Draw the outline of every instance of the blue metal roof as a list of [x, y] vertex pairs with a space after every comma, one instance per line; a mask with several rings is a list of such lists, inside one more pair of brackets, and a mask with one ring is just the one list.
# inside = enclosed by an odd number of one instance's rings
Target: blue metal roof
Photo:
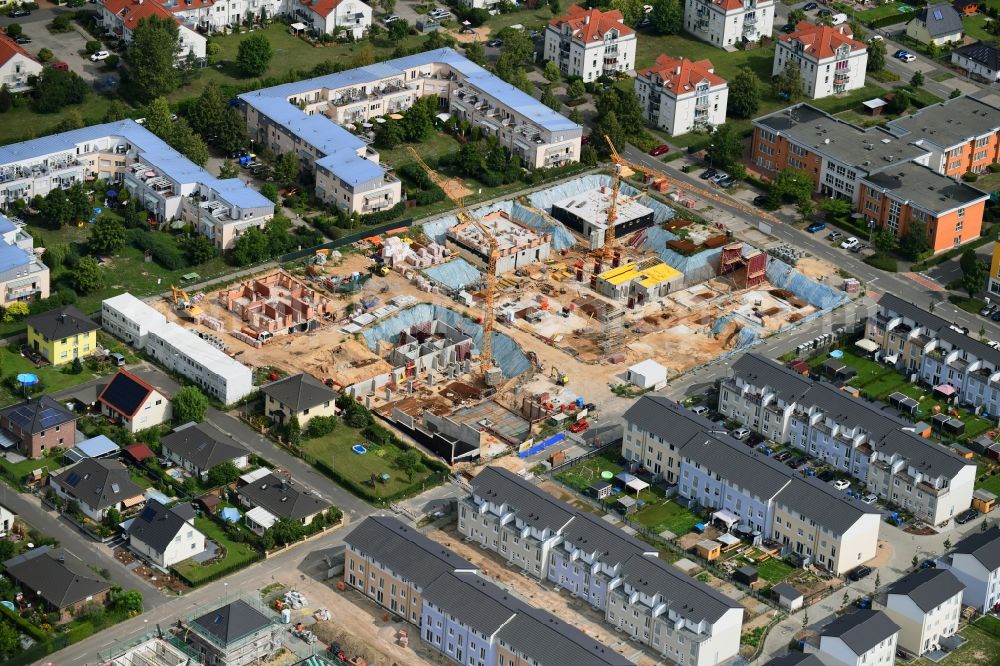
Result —
[[16, 230], [17, 228], [15, 224], [11, 220], [1, 213], [0, 214], [0, 235], [8, 233]]
[[16, 246], [0, 242], [0, 272], [5, 272], [31, 263], [33, 259], [27, 252]]
[[95, 458], [110, 454], [118, 451], [120, 447], [103, 434], [80, 442], [75, 447], [87, 457]]
[[220, 196], [233, 205], [244, 208], [270, 207], [274, 205], [272, 201], [249, 186], [237, 177], [230, 179], [214, 179], [206, 184], [214, 189]]

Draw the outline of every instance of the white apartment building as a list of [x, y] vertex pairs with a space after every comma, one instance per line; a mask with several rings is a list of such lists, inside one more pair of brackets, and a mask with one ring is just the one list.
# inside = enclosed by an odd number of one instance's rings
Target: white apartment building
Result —
[[11, 92], [15, 93], [30, 90], [30, 86], [28, 82], [29, 77], [41, 75], [43, 68], [42, 64], [6, 34], [1, 34], [0, 39], [0, 85], [6, 85]]
[[711, 422], [662, 397], [645, 395], [624, 414], [625, 426], [622, 455], [635, 468], [641, 468], [677, 486], [678, 494], [714, 510], [719, 518], [731, 523], [741, 531], [758, 533], [782, 544], [782, 555], [842, 574], [876, 556], [880, 522], [878, 513], [857, 502], [851, 502], [829, 485], [805, 478], [761, 453], [733, 439]]
[[571, 5], [565, 16], [550, 20], [546, 29], [543, 55], [545, 60], [556, 62], [564, 75], [581, 77], [585, 82], [593, 81], [603, 75], [614, 75], [631, 72], [634, 68], [637, 40], [635, 32], [624, 24], [621, 12], [616, 10], [602, 12], [598, 9], [585, 9], [577, 5]]
[[50, 272], [48, 267], [39, 260], [33, 249], [33, 238], [4, 215], [0, 214], [0, 305], [6, 306], [17, 301], [29, 302], [36, 299], [43, 299], [49, 297], [50, 281]]
[[941, 647], [941, 640], [954, 635], [958, 630], [965, 586], [953, 573], [945, 569], [926, 568], [917, 570], [889, 586], [876, 602], [900, 629], [897, 646], [916, 656]]
[[238, 178], [219, 179], [192, 162], [133, 120], [124, 120], [69, 131], [0, 148], [0, 205], [6, 205], [18, 199], [27, 200], [57, 188], [69, 188], [73, 183], [100, 178], [127, 188], [159, 222], [194, 223], [198, 231], [211, 238], [220, 249], [230, 249], [238, 235], [250, 227], [264, 225], [274, 214], [275, 204]]
[[717, 75], [710, 60], [692, 61], [683, 57], [675, 58], [660, 54], [654, 66], [639, 71], [635, 79], [635, 90], [650, 125], [662, 129], [675, 136], [699, 129], [709, 130], [725, 122], [728, 98], [728, 82]]
[[861, 610], [837, 618], [821, 630], [818, 653], [822, 660], [831, 666], [893, 666], [899, 630], [898, 626], [883, 611], [869, 610]]
[[503, 468], [487, 467], [473, 479], [471, 496], [459, 502], [459, 532], [469, 540], [506, 558], [508, 563], [570, 591], [604, 614], [606, 622], [670, 660], [686, 666], [716, 666], [737, 656], [743, 612], [738, 603], [678, 571], [660, 559], [653, 548], [607, 523], [574, 509]]
[[790, 444], [811, 457], [835, 466], [860, 481], [868, 491], [934, 525], [943, 525], [971, 505], [975, 479], [975, 465], [944, 448], [912, 432], [912, 426], [889, 415], [877, 404], [857, 399], [823, 382], [814, 382], [760, 355], [747, 353], [734, 364], [730, 375], [720, 383], [719, 412], [781, 444]]
[[863, 87], [865, 83], [867, 60], [867, 49], [863, 42], [853, 39], [852, 29], [846, 24], [835, 26], [820, 26], [802, 20], [792, 33], [781, 36], [777, 41], [773, 64], [772, 75], [777, 76], [788, 67], [799, 68], [807, 97], [818, 99]]
[[162, 314], [128, 293], [102, 301], [102, 325], [107, 331], [129, 343], [138, 350], [143, 350], [168, 370], [184, 376], [210, 395], [225, 404], [232, 404], [254, 391], [252, 371], [191, 331], [173, 322], [168, 322]]
[[359, 0], [301, 0], [297, 3], [292, 0], [286, 0], [288, 8], [294, 7], [294, 16], [307, 24], [317, 33], [332, 34], [341, 29], [345, 34], [349, 34], [356, 40], [364, 37], [371, 25], [372, 19], [372, 10], [370, 6]]
[[963, 605], [974, 607], [979, 613], [1000, 612], [1000, 527], [994, 526], [986, 531], [972, 534], [959, 542], [950, 554], [940, 560], [939, 565], [951, 571], [965, 586], [962, 601]]
[[686, 31], [702, 40], [721, 48], [757, 42], [763, 37], [770, 37], [773, 29], [774, 15], [774, 0], [686, 0], [684, 10], [684, 24]]
[[362, 214], [390, 208], [402, 200], [400, 181], [379, 164], [379, 154], [356, 135], [340, 126], [407, 110], [419, 97], [436, 96], [440, 110], [471, 123], [519, 158], [527, 169], [558, 166], [578, 161], [583, 128], [448, 48], [239, 95], [240, 109], [247, 121], [250, 135], [257, 145], [266, 145], [277, 153], [293, 152], [301, 158], [304, 168], [316, 170], [316, 196], [345, 210]]
[[156, 0], [103, 0], [101, 5], [100, 24], [107, 33], [127, 43], [131, 43], [134, 30], [142, 20], [150, 18], [173, 20], [178, 23], [178, 46], [176, 54], [177, 61], [184, 61], [190, 53], [199, 63], [206, 59], [207, 39], [196, 31], [195, 26], [187, 24], [171, 10], [178, 5], [177, 0], [161, 3]]

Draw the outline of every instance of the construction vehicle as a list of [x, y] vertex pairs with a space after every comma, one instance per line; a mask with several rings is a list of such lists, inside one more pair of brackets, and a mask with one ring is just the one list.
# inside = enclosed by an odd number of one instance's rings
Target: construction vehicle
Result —
[[384, 277], [389, 274], [390, 270], [385, 264], [380, 263], [376, 263], [372, 268], [372, 274], [380, 277]]
[[172, 300], [175, 311], [187, 318], [193, 320], [200, 316], [203, 312], [188, 295], [185, 291], [175, 286], [171, 285]]
[[562, 373], [558, 368], [552, 367], [551, 377], [555, 380], [556, 385], [561, 386], [565, 386], [569, 383], [569, 378], [568, 374]]
[[458, 209], [458, 218], [475, 225], [485, 238], [488, 246], [488, 260], [485, 273], [484, 310], [482, 329], [482, 340], [480, 353], [481, 365], [480, 371], [486, 385], [498, 383], [498, 369], [494, 367], [492, 355], [492, 335], [495, 324], [495, 301], [497, 290], [497, 262], [499, 255], [499, 244], [495, 237], [478, 218], [465, 207], [463, 199], [452, 194], [452, 189], [446, 186], [446, 180], [426, 163], [412, 146], [407, 149], [415, 161], [428, 175], [431, 180], [441, 188]]

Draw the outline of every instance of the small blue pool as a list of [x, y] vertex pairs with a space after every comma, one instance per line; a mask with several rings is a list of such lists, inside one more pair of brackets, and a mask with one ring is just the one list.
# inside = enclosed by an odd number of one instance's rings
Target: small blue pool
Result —
[[352, 446], [352, 450], [359, 455], [363, 455], [367, 453], [366, 447], [360, 444], [356, 444]]

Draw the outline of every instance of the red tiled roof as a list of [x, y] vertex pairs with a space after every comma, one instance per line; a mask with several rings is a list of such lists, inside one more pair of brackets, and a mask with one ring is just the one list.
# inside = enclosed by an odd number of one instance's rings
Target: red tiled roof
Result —
[[577, 5], [571, 5], [568, 9], [566, 16], [550, 20], [548, 24], [561, 30], [563, 25], [569, 25], [574, 37], [585, 43], [604, 40], [604, 35], [613, 29], [617, 30], [620, 36], [631, 35], [635, 32], [623, 23], [623, 17], [620, 11], [614, 10], [603, 12], [597, 9], [585, 9]]
[[301, 0], [302, 4], [315, 13], [325, 18], [340, 4], [342, 0]]
[[26, 51], [11, 38], [0, 32], [0, 64], [4, 64], [11, 60], [14, 56], [19, 54], [37, 62], [36, 58]]
[[708, 80], [710, 87], [727, 83], [724, 79], [714, 73], [714, 67], [710, 60], [692, 61], [682, 57], [678, 59], [667, 55], [661, 55], [657, 57], [655, 65], [637, 72], [641, 76], [648, 76], [653, 73], [658, 76], [664, 89], [677, 95], [692, 91], [697, 84], [703, 80]]
[[146, 459], [155, 457], [155, 455], [151, 449], [144, 443], [135, 443], [124, 448], [124, 452], [135, 461], [140, 462]]
[[858, 51], [866, 48], [864, 43], [853, 39], [852, 29], [847, 24], [833, 27], [829, 26], [820, 26], [801, 20], [796, 26], [795, 31], [780, 38], [782, 42], [789, 43], [796, 41], [803, 42], [805, 54], [820, 60], [833, 57], [837, 49], [846, 44], [850, 46], [851, 51]]
[[142, 19], [154, 16], [161, 18], [176, 19], [171, 12], [153, 0], [104, 0], [103, 6], [110, 12], [122, 20], [125, 28], [130, 31], [134, 29]]
[[[163, 8], [171, 12], [179, 12], [213, 6], [214, 4], [214, 0], [176, 0], [174, 4]], [[155, 0], [146, 0], [150, 2]]]
[[[717, 5], [726, 12], [737, 10], [744, 9], [744, 4], [743, 0], [712, 0], [713, 4]], [[767, 0], [758, 0], [755, 5], [747, 8], [749, 10], [754, 10], [761, 6], [773, 4]]]

